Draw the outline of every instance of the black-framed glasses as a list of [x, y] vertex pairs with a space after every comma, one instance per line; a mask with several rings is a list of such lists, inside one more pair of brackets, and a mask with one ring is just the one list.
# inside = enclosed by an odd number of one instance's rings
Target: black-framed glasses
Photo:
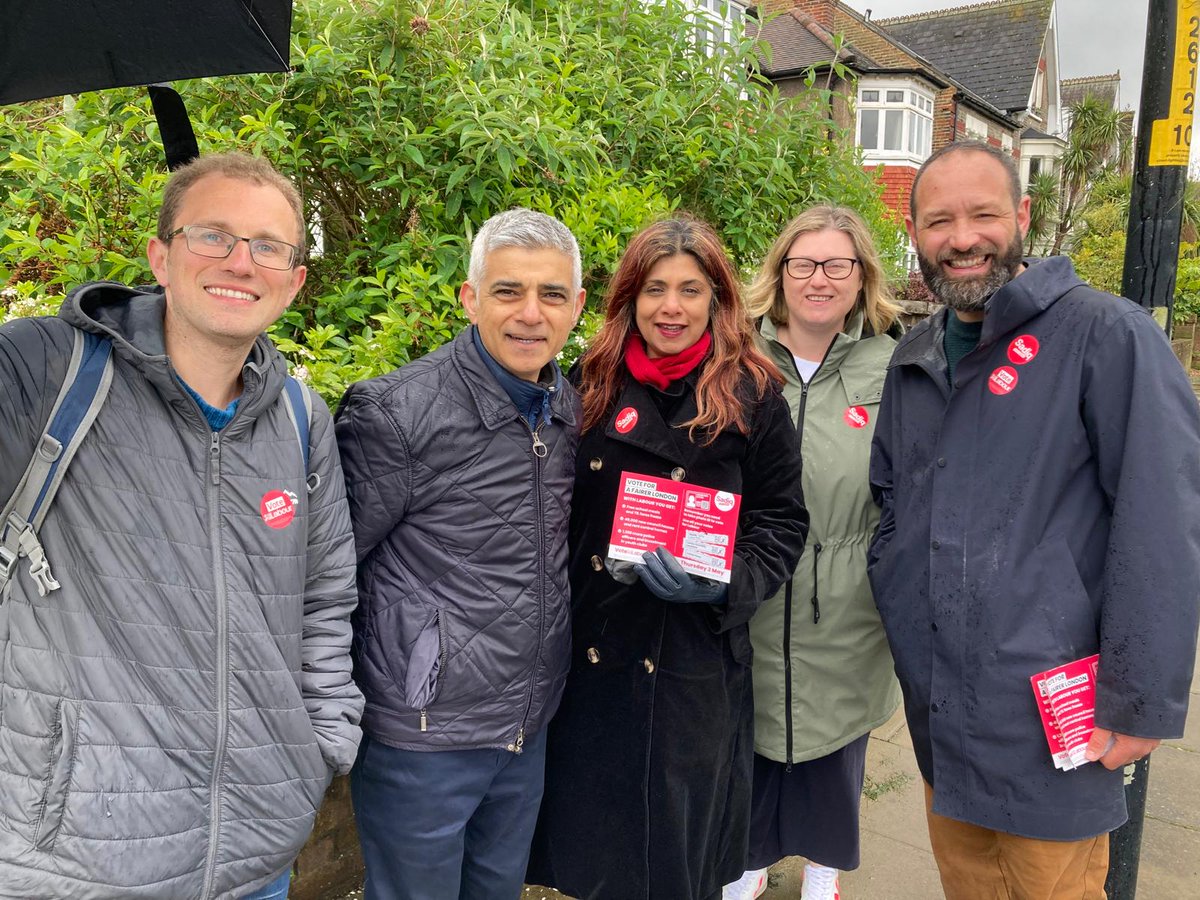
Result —
[[213, 227], [198, 225], [191, 225], [178, 228], [168, 234], [168, 240], [183, 233], [189, 251], [201, 256], [219, 259], [228, 257], [238, 242], [245, 241], [248, 245], [253, 262], [265, 268], [280, 270], [288, 270], [293, 268], [300, 255], [300, 248], [290, 243], [274, 239], [241, 237]]
[[790, 257], [783, 260], [784, 268], [791, 277], [798, 279], [805, 279], [811, 277], [819, 266], [828, 278], [834, 280], [844, 280], [850, 276], [859, 260], [852, 258], [831, 258], [823, 260], [816, 260], [804, 257]]

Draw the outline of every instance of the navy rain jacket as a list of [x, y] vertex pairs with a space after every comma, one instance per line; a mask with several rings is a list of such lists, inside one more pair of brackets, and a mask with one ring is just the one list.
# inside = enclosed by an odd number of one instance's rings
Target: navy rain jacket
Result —
[[1064, 256], [1032, 264], [990, 299], [979, 346], [960, 362], [951, 391], [943, 345], [946, 310], [919, 325], [900, 342], [890, 365], [874, 440], [870, 480], [883, 515], [870, 555], [870, 576], [900, 677], [913, 743], [922, 775], [934, 787], [934, 812], [993, 829], [1041, 839], [1078, 840], [1116, 828], [1126, 819], [1121, 773], [1094, 763], [1062, 773], [1052, 763], [1030, 683], [1033, 674], [1099, 651], [1098, 726], [1148, 739], [1182, 736], [1196, 645], [1200, 559], [1200, 415], [1191, 387], [1159, 327], [1140, 306], [1083, 285]]

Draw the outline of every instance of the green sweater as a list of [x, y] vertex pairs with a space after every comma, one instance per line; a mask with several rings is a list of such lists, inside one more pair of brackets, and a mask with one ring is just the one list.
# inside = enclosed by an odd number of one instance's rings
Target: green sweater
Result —
[[968, 322], [961, 320], [953, 310], [948, 310], [943, 344], [948, 364], [947, 377], [949, 384], [953, 386], [954, 373], [959, 361], [978, 346], [984, 321]]
[[[775, 340], [776, 328], [765, 318], [760, 332], [767, 350], [786, 378], [784, 390], [800, 433], [803, 461], [802, 488], [812, 521], [806, 548], [791, 582], [790, 603], [787, 585], [761, 606], [750, 626], [754, 651], [755, 751], [768, 758], [787, 763], [790, 717], [791, 761], [796, 762], [824, 757], [886, 721], [899, 705], [899, 693], [892, 660], [867, 578], [866, 551], [880, 516], [867, 481], [870, 447], [887, 365], [896, 343], [889, 336], [862, 337], [861, 317], [855, 316], [837, 339], [805, 392], [788, 349]], [[789, 692], [784, 665], [785, 654], [790, 658], [791, 683]]]

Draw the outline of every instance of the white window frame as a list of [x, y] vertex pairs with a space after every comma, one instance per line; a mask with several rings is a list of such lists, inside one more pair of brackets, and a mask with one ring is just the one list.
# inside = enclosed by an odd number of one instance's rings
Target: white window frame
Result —
[[987, 120], [968, 111], [964, 111], [964, 122], [966, 134], [969, 138], [973, 138], [984, 141], [988, 141], [988, 134], [989, 130]]
[[1010, 132], [1003, 132], [1001, 135], [1001, 146], [1004, 151], [1008, 153], [1012, 152], [1014, 145], [1014, 141]]
[[695, 37], [697, 42], [710, 56], [719, 48], [740, 39], [744, 35], [747, 4], [738, 0], [686, 0], [696, 11]]
[[[863, 152], [865, 164], [909, 162], [919, 166], [931, 154], [935, 100], [934, 93], [920, 82], [907, 79], [863, 79], [858, 82], [855, 125], [856, 144]], [[899, 121], [898, 146], [887, 148], [888, 138], [898, 136], [894, 126]], [[869, 127], [874, 124], [874, 135], [865, 140], [864, 127]]]

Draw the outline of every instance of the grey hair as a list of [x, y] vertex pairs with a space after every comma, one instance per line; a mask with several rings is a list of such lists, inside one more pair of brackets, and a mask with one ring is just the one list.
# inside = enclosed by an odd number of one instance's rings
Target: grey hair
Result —
[[491, 216], [481, 227], [472, 242], [467, 281], [477, 290], [481, 288], [486, 258], [493, 250], [509, 247], [531, 250], [550, 249], [558, 250], [570, 259], [572, 267], [572, 294], [578, 294], [582, 285], [581, 256], [576, 238], [560, 221], [548, 215], [525, 208], [516, 208]]

